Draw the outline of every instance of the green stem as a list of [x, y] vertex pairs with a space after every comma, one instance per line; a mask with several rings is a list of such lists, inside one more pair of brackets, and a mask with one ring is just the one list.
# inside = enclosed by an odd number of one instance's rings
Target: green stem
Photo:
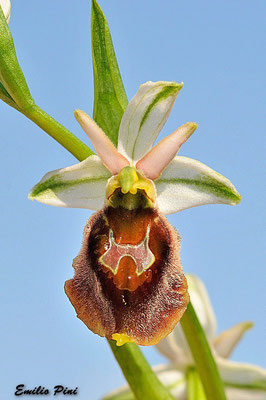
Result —
[[93, 154], [92, 150], [73, 134], [62, 125], [58, 122], [36, 105], [34, 105], [30, 110], [26, 111], [20, 110], [22, 113], [36, 124], [72, 154], [81, 162], [89, 156]]
[[191, 303], [190, 302], [181, 320], [181, 325], [195, 361], [196, 367], [204, 389], [207, 400], [226, 400], [224, 386], [219, 374], [217, 367], [204, 332], [199, 321], [195, 311]]
[[121, 369], [137, 400], [174, 400], [173, 396], [168, 391], [161, 383], [156, 375], [151, 368], [138, 346], [132, 343], [127, 343], [120, 347], [116, 346], [115, 341], [111, 340], [110, 339], [109, 344], [117, 361], [119, 364]]
[[189, 368], [187, 372], [187, 382], [188, 400], [206, 400], [206, 398], [204, 390], [202, 386], [202, 384], [197, 371], [195, 368]]

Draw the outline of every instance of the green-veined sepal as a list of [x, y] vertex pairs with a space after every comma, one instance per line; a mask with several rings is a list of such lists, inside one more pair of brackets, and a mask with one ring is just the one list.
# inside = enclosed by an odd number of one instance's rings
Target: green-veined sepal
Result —
[[104, 203], [106, 186], [107, 182], [111, 175], [109, 171], [103, 165], [99, 157], [92, 155], [82, 162], [72, 166], [47, 173], [38, 184], [34, 186], [29, 195], [29, 198], [50, 205], [61, 207], [83, 208], [95, 210], [101, 209]]
[[131, 161], [136, 162], [150, 150], [157, 136], [164, 125], [168, 117], [172, 107], [183, 85], [175, 82], [168, 82], [160, 81], [158, 82], [147, 82], [141, 85], [137, 93], [130, 102], [127, 107], [121, 121], [118, 138], [118, 151]]
[[[233, 400], [234, 399], [241, 400], [239, 399], [255, 400], [259, 399], [264, 400], [266, 399], [266, 370], [258, 366], [245, 363], [236, 362], [218, 357], [216, 359], [217, 365], [223, 381], [226, 387], [231, 390], [232, 395], [235, 390], [235, 394], [239, 393], [238, 396], [229, 395], [228, 398]], [[242, 397], [239, 396], [242, 392]]]
[[155, 181], [157, 192], [159, 209], [165, 214], [171, 214], [192, 207], [208, 204], [223, 204], [236, 205], [241, 201], [241, 197], [231, 182], [226, 178], [200, 162], [186, 157], [177, 156], [168, 166], [163, 172], [159, 179]]

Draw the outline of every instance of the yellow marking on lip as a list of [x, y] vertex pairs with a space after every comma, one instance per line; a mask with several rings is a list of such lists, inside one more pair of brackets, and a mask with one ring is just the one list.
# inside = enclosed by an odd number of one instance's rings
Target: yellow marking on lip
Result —
[[123, 334], [116, 333], [112, 335], [112, 339], [116, 341], [116, 345], [119, 346], [125, 345], [124, 344], [129, 342], [133, 342], [133, 341], [127, 334], [121, 333]]

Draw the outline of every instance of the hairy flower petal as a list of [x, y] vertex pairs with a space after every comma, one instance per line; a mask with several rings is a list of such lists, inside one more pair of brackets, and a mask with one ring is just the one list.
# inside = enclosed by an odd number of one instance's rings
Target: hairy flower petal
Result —
[[160, 211], [166, 214], [174, 213], [192, 207], [208, 204], [224, 204], [235, 205], [240, 202], [241, 197], [231, 182], [226, 178], [200, 162], [186, 157], [177, 156], [174, 159], [163, 172], [159, 179], [155, 180], [158, 198], [158, 204]]
[[166, 122], [172, 107], [183, 85], [175, 82], [168, 82], [161, 81], [157, 82], [148, 82], [141, 85], [137, 93], [129, 103], [122, 118], [119, 131], [118, 142], [118, 151], [123, 155], [131, 162], [135, 162], [144, 156], [151, 148], [157, 136]]
[[95, 210], [102, 208], [105, 198], [106, 184], [111, 175], [102, 163], [99, 157], [92, 155], [82, 162], [69, 167], [52, 171], [46, 174], [38, 184], [34, 186], [29, 195], [29, 198], [50, 205], [62, 207], [85, 208]]

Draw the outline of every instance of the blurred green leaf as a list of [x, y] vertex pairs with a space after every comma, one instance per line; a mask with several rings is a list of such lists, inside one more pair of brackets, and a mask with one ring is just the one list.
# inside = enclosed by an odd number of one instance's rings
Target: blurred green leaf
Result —
[[117, 62], [110, 32], [107, 21], [101, 9], [96, 0], [92, 0], [91, 30], [92, 40], [92, 50], [94, 77], [94, 107], [93, 118], [103, 130], [113, 143], [117, 147], [119, 125], [128, 102]]

